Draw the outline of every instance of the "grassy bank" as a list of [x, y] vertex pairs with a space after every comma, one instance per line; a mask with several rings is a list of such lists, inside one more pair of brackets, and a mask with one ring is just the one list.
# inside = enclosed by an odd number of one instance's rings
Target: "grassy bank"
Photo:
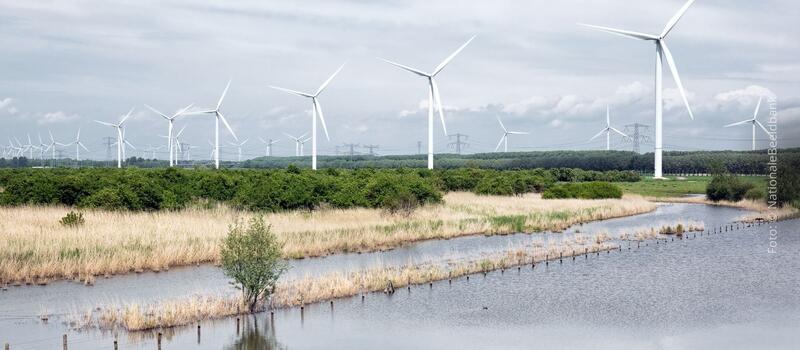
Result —
[[[670, 177], [666, 180], [655, 180], [649, 177], [643, 177], [641, 181], [635, 182], [623, 182], [615, 184], [624, 190], [622, 191], [629, 194], [636, 194], [648, 197], [678, 197], [693, 194], [705, 194], [707, 185], [711, 181], [712, 177], [708, 176], [690, 176], [688, 177]], [[757, 176], [742, 176], [741, 179], [747, 182], [752, 183], [758, 188], [766, 190], [766, 178]]]
[[[0, 213], [0, 281], [8, 283], [43, 283], [51, 279], [72, 278], [91, 282], [95, 276], [152, 270], [159, 271], [178, 266], [218, 262], [219, 243], [228, 231], [228, 225], [238, 219], [247, 219], [254, 214], [223, 207], [177, 211], [147, 212], [90, 211], [84, 212], [85, 224], [75, 228], [64, 226], [57, 221], [71, 209], [63, 207], [2, 207]], [[443, 204], [425, 206], [408, 215], [390, 215], [379, 209], [330, 209], [314, 211], [294, 211], [268, 214], [264, 217], [284, 245], [283, 254], [285, 258], [300, 258], [347, 252], [362, 252], [388, 249], [415, 241], [448, 238], [474, 234], [500, 234], [517, 232], [559, 231], [577, 223], [638, 214], [654, 210], [657, 205], [635, 195], [617, 200], [543, 200], [536, 194], [515, 197], [479, 196], [470, 193], [456, 192], [445, 195]]]

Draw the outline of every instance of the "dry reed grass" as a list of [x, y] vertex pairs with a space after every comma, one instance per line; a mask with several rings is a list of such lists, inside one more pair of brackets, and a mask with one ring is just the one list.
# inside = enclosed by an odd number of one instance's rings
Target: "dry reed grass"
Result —
[[648, 200], [664, 202], [702, 204], [731, 207], [752, 211], [755, 213], [742, 215], [736, 221], [748, 223], [759, 221], [775, 221], [786, 220], [800, 217], [800, 209], [787, 205], [782, 208], [770, 208], [767, 203], [761, 200], [757, 201], [749, 200], [742, 200], [737, 202], [727, 201], [722, 201], [714, 202], [702, 197], [691, 197], [659, 198], [647, 197]]
[[[564, 240], [561, 244], [546, 247], [520, 246], [494, 255], [440, 265], [432, 264], [413, 265], [400, 267], [381, 267], [350, 273], [333, 273], [318, 277], [307, 277], [279, 283], [270, 301], [270, 308], [284, 308], [309, 304], [372, 292], [386, 291], [389, 282], [395, 288], [417, 285], [517, 266], [596, 252], [618, 249], [619, 245], [607, 243], [594, 243], [590, 245], [576, 245]], [[203, 320], [225, 317], [246, 312], [247, 308], [241, 303], [241, 296], [231, 296], [206, 297], [200, 296], [145, 305], [131, 304], [101, 308], [100, 312], [87, 311], [74, 313], [69, 323], [76, 328], [123, 329], [129, 331], [138, 331], [187, 325]], [[592, 241], [600, 241], [595, 237]]]
[[690, 232], [705, 231], [705, 225], [703, 221], [687, 220], [678, 220], [678, 221], [667, 223], [661, 223], [656, 226], [648, 227], [641, 226], [628, 229], [627, 231], [620, 234], [619, 239], [629, 241], [642, 241], [656, 239], [666, 234], [677, 234], [678, 228], [680, 225], [682, 231], [681, 234]]
[[[61, 207], [1, 207], [0, 212], [0, 282], [23, 283], [45, 283], [52, 279], [71, 278], [91, 284], [95, 276], [147, 271], [163, 271], [171, 267], [218, 262], [220, 240], [226, 235], [229, 225], [239, 219], [247, 219], [255, 214], [222, 207], [211, 209], [191, 209], [175, 212], [136, 213], [132, 212], [84, 211], [86, 223], [78, 228], [64, 227], [57, 222], [71, 208]], [[473, 234], [502, 234], [514, 232], [559, 231], [577, 223], [638, 214], [654, 210], [656, 205], [636, 196], [628, 196], [619, 200], [542, 200], [540, 196], [532, 194], [519, 197], [479, 196], [469, 193], [450, 193], [444, 196], [445, 204], [422, 207], [408, 217], [389, 215], [378, 209], [364, 209], [301, 211], [267, 214], [265, 218], [284, 245], [284, 257], [289, 258], [311, 257], [346, 252], [362, 252], [388, 249], [414, 241], [448, 238]]]

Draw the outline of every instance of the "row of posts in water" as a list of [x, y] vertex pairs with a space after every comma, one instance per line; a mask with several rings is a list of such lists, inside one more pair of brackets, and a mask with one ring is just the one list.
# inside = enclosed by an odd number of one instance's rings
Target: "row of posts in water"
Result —
[[[716, 227], [712, 230], [707, 230], [700, 231], [700, 236], [706, 235], [717, 234], [750, 227], [763, 225], [765, 221], [757, 221], [754, 223], [741, 223], [727, 224], [722, 226]], [[156, 333], [156, 341], [157, 349], [161, 350], [162, 338], [162, 332]], [[62, 346], [63, 350], [68, 350], [68, 338], [67, 334], [62, 334]], [[236, 335], [240, 334], [240, 324], [241, 320], [238, 316], [235, 321], [236, 323]], [[197, 328], [197, 342], [200, 343], [201, 337], [201, 327], [198, 323]], [[546, 266], [549, 266], [550, 259], [550, 255], [546, 254], [544, 262]], [[118, 339], [113, 340], [113, 349], [118, 350]], [[588, 248], [584, 248], [585, 250], [583, 255], [587, 260], [589, 253]], [[559, 263], [563, 263], [563, 252], [559, 252]], [[4, 350], [11, 350], [10, 343], [5, 343]], [[410, 280], [407, 284], [408, 293], [412, 290]], [[531, 265], [532, 269], [536, 265], [535, 258], [532, 258]], [[274, 321], [274, 311], [270, 311], [270, 315], [271, 321]], [[365, 302], [365, 294], [361, 292], [361, 301]], [[304, 305], [300, 305], [301, 317], [304, 311]], [[448, 276], [448, 283], [452, 285], [452, 276]], [[330, 306], [332, 310], [334, 306], [334, 301], [330, 299]], [[577, 257], [573, 249], [572, 260], [574, 261]], [[389, 293], [393, 293], [394, 289], [390, 282], [389, 287], [391, 289]], [[678, 236], [681, 241], [684, 235], [689, 235], [686, 233]], [[433, 281], [428, 282], [430, 288], [433, 288]], [[640, 248], [641, 241], [637, 241], [637, 249]], [[696, 238], [698, 232], [693, 232], [693, 238]], [[661, 239], [656, 239], [656, 244], [660, 244]], [[617, 249], [622, 252], [622, 247], [620, 244]], [[669, 241], [666, 238], [662, 240], [665, 244]], [[594, 252], [599, 256], [601, 252], [598, 250]], [[521, 266], [519, 264], [516, 269], [521, 270]], [[506, 268], [501, 268], [501, 275]], [[466, 280], [469, 281], [470, 277], [466, 275]], [[484, 277], [488, 271], [483, 271]], [[610, 254], [611, 249], [605, 251]], [[630, 243], [627, 249], [631, 250]], [[674, 237], [670, 240], [674, 242]]]

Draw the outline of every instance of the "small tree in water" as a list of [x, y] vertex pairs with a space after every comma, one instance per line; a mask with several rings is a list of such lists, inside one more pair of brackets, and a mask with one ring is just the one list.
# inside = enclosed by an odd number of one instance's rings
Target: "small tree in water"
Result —
[[278, 242], [276, 236], [270, 232], [270, 227], [266, 225], [261, 217], [256, 217], [250, 220], [248, 227], [243, 227], [240, 221], [230, 228], [227, 237], [223, 240], [221, 250], [221, 263], [225, 274], [229, 277], [234, 279], [236, 287], [243, 291], [243, 296], [250, 312], [254, 312], [259, 301], [268, 299], [274, 291], [275, 285], [279, 277], [287, 268], [286, 262], [281, 261], [281, 246]]

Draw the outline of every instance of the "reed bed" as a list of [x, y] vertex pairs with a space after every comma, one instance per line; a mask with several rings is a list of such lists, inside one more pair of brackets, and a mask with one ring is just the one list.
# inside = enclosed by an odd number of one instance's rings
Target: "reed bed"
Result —
[[[35, 283], [44, 284], [53, 279], [75, 279], [91, 285], [95, 277], [134, 272], [167, 270], [171, 267], [219, 262], [219, 241], [227, 234], [229, 225], [237, 220], [246, 220], [256, 214], [221, 206], [211, 209], [190, 209], [179, 211], [139, 212], [84, 211], [85, 224], [75, 228], [63, 226], [58, 222], [72, 207], [0, 207], [0, 283]], [[363, 252], [390, 249], [410, 242], [433, 239], [443, 239], [472, 234], [503, 234], [517, 232], [562, 231], [573, 224], [638, 214], [654, 210], [656, 205], [638, 196], [604, 200], [544, 200], [536, 194], [515, 197], [495, 196], [479, 196], [469, 193], [456, 192], [445, 195], [444, 204], [421, 207], [409, 216], [391, 215], [377, 209], [363, 209], [300, 211], [266, 214], [264, 218], [283, 245], [283, 255], [287, 258], [301, 258], [348, 252]]]
[[762, 200], [757, 201], [749, 200], [742, 200], [737, 202], [727, 201], [722, 201], [714, 202], [702, 197], [693, 197], [685, 198], [681, 197], [671, 198], [655, 198], [649, 197], [646, 199], [655, 201], [714, 205], [721, 206], [732, 207], [751, 211], [755, 213], [745, 214], [736, 220], [740, 222], [750, 223], [760, 221], [776, 221], [793, 219], [800, 217], [800, 209], [787, 205], [781, 208], [771, 208]]
[[[538, 247], [533, 245], [517, 247], [498, 254], [444, 264], [427, 264], [398, 267], [381, 267], [350, 273], [333, 273], [318, 277], [308, 277], [279, 283], [268, 305], [262, 305], [260, 310], [293, 307], [374, 292], [394, 292], [388, 288], [401, 288], [412, 285], [418, 285], [523, 265], [620, 248], [614, 243], [594, 243], [586, 245], [576, 245], [567, 240], [556, 246]], [[188, 298], [155, 303], [148, 305], [130, 304], [100, 308], [99, 312], [90, 310], [72, 315], [70, 325], [75, 328], [123, 329], [130, 332], [187, 325], [200, 321], [240, 314], [247, 310], [239, 295], [224, 296], [193, 296]]]
[[631, 228], [620, 234], [618, 239], [626, 241], [642, 241], [656, 239], [665, 235], [673, 235], [671, 234], [681, 235], [685, 233], [702, 231], [705, 230], [705, 225], [703, 221], [687, 220], [677, 220], [677, 221], [665, 223], [661, 223], [656, 226], [646, 227], [643, 226]]

